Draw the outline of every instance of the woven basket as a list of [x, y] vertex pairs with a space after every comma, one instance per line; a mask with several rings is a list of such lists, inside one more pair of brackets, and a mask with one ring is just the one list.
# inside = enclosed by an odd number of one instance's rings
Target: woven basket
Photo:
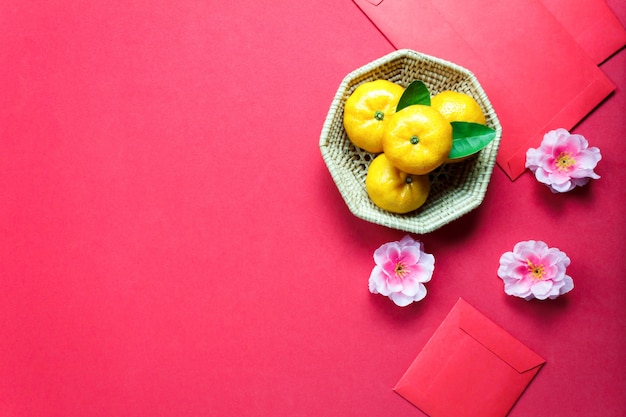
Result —
[[[500, 123], [485, 93], [473, 73], [455, 64], [410, 50], [403, 49], [390, 53], [348, 74], [341, 83], [331, 105], [321, 132], [320, 145], [322, 156], [338, 189], [351, 212], [361, 219], [391, 228], [419, 234], [429, 233], [459, 218], [476, 208], [482, 203], [495, 163], [502, 132]], [[463, 162], [443, 165], [431, 173], [431, 191], [425, 204], [415, 211], [407, 214], [395, 214], [380, 209], [370, 200], [365, 187], [365, 179], [368, 167], [375, 155], [354, 146], [348, 139], [343, 126], [344, 103], [359, 84], [377, 79], [386, 79], [404, 86], [415, 80], [422, 80], [433, 95], [445, 90], [455, 90], [473, 96], [481, 106], [486, 117], [488, 126], [496, 131], [496, 138], [481, 151]]]

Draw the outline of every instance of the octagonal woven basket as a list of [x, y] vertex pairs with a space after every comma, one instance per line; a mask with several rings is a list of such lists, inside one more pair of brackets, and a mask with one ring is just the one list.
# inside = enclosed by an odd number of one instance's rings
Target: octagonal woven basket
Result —
[[[483, 201], [494, 166], [502, 132], [500, 123], [484, 91], [472, 72], [453, 63], [407, 49], [403, 49], [388, 54], [348, 74], [341, 83], [331, 105], [323, 126], [319, 143], [323, 159], [338, 189], [351, 212], [361, 219], [391, 228], [419, 234], [429, 233], [457, 219], [478, 207]], [[445, 90], [453, 90], [469, 94], [478, 101], [486, 117], [487, 125], [496, 131], [496, 138], [477, 154], [462, 162], [444, 165], [431, 173], [431, 191], [425, 204], [414, 212], [403, 214], [395, 214], [383, 210], [372, 204], [365, 187], [365, 179], [369, 165], [375, 155], [354, 146], [348, 138], [343, 126], [343, 113], [345, 102], [359, 84], [378, 79], [386, 79], [406, 87], [414, 80], [422, 80], [433, 95]]]

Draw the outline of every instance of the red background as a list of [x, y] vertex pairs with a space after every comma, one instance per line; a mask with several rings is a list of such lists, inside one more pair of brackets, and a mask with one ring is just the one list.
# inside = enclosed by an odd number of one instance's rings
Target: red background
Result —
[[[352, 2], [148, 0], [74, 2], [7, 0], [0, 5], [0, 363], [0, 416], [188, 416], [193, 415], [300, 416], [422, 416], [421, 412], [391, 390], [460, 295], [548, 361], [509, 416], [622, 416], [625, 405], [625, 231], [624, 218], [626, 165], [624, 161], [626, 54], [622, 50], [601, 66], [618, 90], [574, 129], [602, 150], [598, 181], [567, 194], [554, 195], [528, 172], [513, 183], [496, 167], [483, 206], [431, 235], [417, 236], [437, 261], [425, 300], [402, 309], [366, 288], [375, 248], [405, 234], [362, 221], [349, 212], [325, 168], [317, 145], [323, 121], [339, 82], [350, 71], [393, 50], [391, 46]], [[569, 254], [575, 290], [553, 302], [528, 302], [505, 295], [496, 273], [500, 255], [527, 238], [543, 240]], [[624, 25], [626, 7], [618, 0], [607, 1]]]

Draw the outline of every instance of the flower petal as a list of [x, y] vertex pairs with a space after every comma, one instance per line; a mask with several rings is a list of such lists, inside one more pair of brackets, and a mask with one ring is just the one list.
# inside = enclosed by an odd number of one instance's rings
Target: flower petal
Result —
[[532, 294], [538, 299], [543, 300], [547, 298], [550, 293], [551, 288], [552, 289], [553, 285], [551, 281], [541, 281], [534, 284], [531, 288]]
[[560, 288], [559, 292], [559, 296], [560, 295], [564, 294], [572, 290], [574, 287], [573, 279], [569, 276], [566, 275], [563, 280], [564, 285]]
[[386, 280], [386, 288], [389, 293], [400, 292], [404, 287], [404, 285], [403, 280], [394, 276]]
[[406, 265], [413, 265], [417, 264], [420, 260], [422, 252], [420, 251], [419, 247], [413, 246], [408, 246], [403, 248], [399, 256], [398, 261]]
[[387, 293], [386, 278], [380, 266], [375, 266], [372, 271], [370, 275], [369, 282], [369, 291], [375, 294], [382, 293], [384, 296], [386, 291]]
[[406, 295], [412, 297], [416, 295], [418, 293], [420, 285], [422, 285], [422, 284], [415, 280], [405, 280], [402, 290], [399, 292], [401, 292]]
[[425, 286], [424, 285], [420, 285], [418, 291], [413, 298], [414, 301], [421, 301], [427, 294], [427, 290]]
[[404, 307], [410, 304], [414, 301], [412, 296], [408, 296], [400, 292], [390, 293], [389, 297], [395, 304], [401, 307]]

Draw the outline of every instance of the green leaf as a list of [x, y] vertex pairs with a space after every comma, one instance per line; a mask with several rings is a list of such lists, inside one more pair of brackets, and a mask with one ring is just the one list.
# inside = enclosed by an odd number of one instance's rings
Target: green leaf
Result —
[[416, 80], [409, 84], [403, 93], [396, 108], [396, 111], [400, 111], [402, 109], [411, 105], [419, 104], [430, 106], [430, 93], [428, 89], [424, 83], [420, 80]]
[[451, 122], [453, 130], [453, 146], [448, 158], [453, 159], [459, 158], [471, 155], [478, 152], [490, 143], [495, 138], [496, 134], [495, 130], [484, 125], [475, 123], [465, 122]]

